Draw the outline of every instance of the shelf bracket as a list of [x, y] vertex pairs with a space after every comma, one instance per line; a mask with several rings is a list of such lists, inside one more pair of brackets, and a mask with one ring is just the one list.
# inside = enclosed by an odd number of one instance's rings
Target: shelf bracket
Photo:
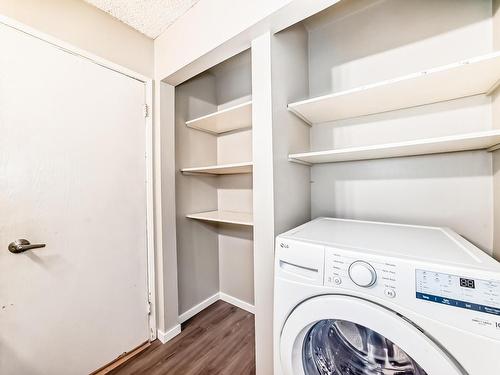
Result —
[[309, 166], [309, 167], [313, 165], [314, 164], [310, 163], [296, 159], [290, 157], [289, 156], [288, 161], [291, 162], [307, 166]]

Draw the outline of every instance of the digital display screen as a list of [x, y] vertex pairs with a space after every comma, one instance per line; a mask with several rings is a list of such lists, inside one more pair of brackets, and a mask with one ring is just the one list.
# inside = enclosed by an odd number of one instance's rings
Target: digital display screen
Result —
[[462, 287], [475, 289], [475, 281], [472, 279], [470, 279], [460, 278], [460, 286]]
[[474, 279], [451, 274], [441, 273], [432, 271], [415, 269], [416, 294], [416, 298], [423, 301], [474, 311], [487, 314], [495, 315], [500, 319], [500, 278], [496, 280]]

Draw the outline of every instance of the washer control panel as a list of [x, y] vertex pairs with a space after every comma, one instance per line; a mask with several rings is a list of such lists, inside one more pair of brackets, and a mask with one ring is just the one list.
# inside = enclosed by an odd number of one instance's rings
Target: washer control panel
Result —
[[416, 298], [427, 301], [465, 309], [472, 310], [495, 315], [500, 315], [500, 281], [495, 281], [474, 279], [457, 275], [441, 273], [425, 270], [418, 269], [415, 271], [416, 289]]
[[351, 255], [347, 252], [338, 250], [334, 248], [325, 248], [325, 286], [337, 287], [354, 290], [362, 290], [367, 293], [384, 298], [393, 299], [397, 297], [397, 268], [395, 264], [375, 259], [360, 259], [359, 256]]
[[404, 310], [429, 318], [452, 327], [461, 327], [473, 333], [500, 340], [500, 279], [496, 273], [482, 270], [470, 271], [462, 267], [436, 267], [423, 262], [410, 261], [357, 250], [324, 247], [324, 266], [321, 284], [335, 293], [358, 295], [380, 303], [404, 314]]

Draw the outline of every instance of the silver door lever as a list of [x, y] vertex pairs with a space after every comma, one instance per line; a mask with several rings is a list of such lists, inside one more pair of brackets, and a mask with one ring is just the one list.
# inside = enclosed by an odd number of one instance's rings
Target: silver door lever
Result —
[[24, 252], [28, 250], [39, 248], [42, 248], [46, 246], [45, 244], [31, 244], [28, 240], [24, 239], [19, 239], [13, 242], [12, 242], [8, 245], [8, 249], [10, 252], [15, 254]]

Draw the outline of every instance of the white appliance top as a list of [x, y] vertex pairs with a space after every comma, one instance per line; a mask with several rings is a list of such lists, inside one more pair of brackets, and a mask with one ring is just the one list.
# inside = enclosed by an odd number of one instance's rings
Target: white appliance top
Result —
[[328, 218], [318, 218], [283, 234], [280, 237], [322, 244], [326, 246], [346, 248], [370, 253], [423, 260], [427, 262], [453, 264], [490, 270], [500, 272], [500, 264], [482, 251], [454, 232], [447, 228], [434, 227], [363, 221]]

